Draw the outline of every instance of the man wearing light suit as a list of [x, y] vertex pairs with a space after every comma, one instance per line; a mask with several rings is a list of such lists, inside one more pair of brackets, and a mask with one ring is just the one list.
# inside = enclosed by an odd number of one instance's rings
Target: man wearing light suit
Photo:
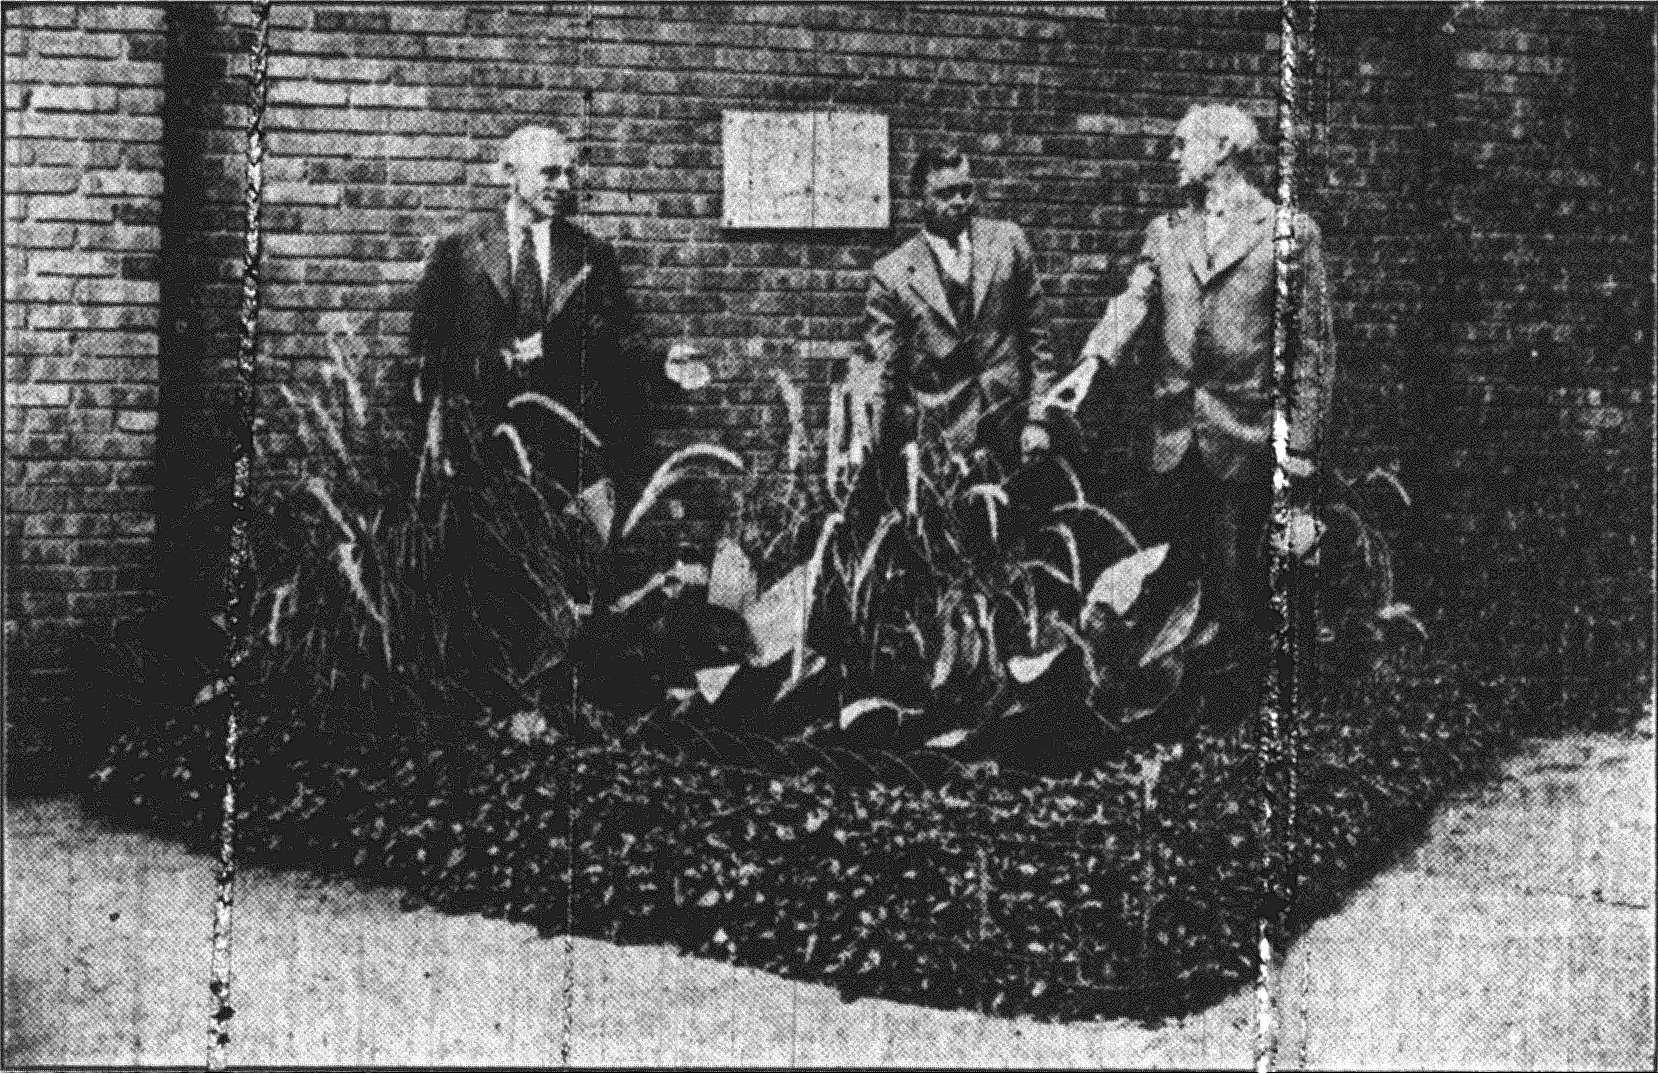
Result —
[[[663, 363], [640, 330], [611, 246], [569, 221], [578, 173], [574, 149], [557, 130], [529, 125], [514, 132], [503, 145], [498, 172], [510, 191], [504, 211], [472, 223], [436, 242], [416, 292], [410, 339], [422, 363], [416, 393], [440, 412], [445, 399], [470, 401], [485, 438], [498, 423], [511, 417], [536, 465], [572, 493], [603, 476], [626, 479], [641, 470], [651, 443], [646, 422], [652, 397], [671, 388], [662, 374]], [[577, 416], [593, 435], [586, 437], [542, 407], [507, 407], [512, 398], [526, 391], [540, 392]]]
[[[1268, 595], [1261, 546], [1272, 498], [1274, 399], [1269, 387], [1273, 357], [1275, 297], [1274, 206], [1246, 177], [1245, 164], [1260, 142], [1253, 119], [1232, 106], [1193, 107], [1176, 128], [1172, 156], [1188, 206], [1151, 221], [1123, 292], [1113, 300], [1086, 342], [1081, 358], [1111, 369], [1154, 307], [1161, 315], [1161, 337], [1153, 347], [1150, 469], [1156, 477], [1155, 500], [1170, 505], [1169, 534], [1202, 569], [1206, 608], [1225, 626], [1248, 628], [1260, 621]], [[1304, 478], [1314, 471], [1334, 373], [1320, 232], [1313, 220], [1297, 212], [1292, 223], [1300, 256], [1289, 277], [1298, 285], [1300, 343], [1289, 399], [1289, 473]]]
[[1014, 223], [977, 217], [974, 189], [966, 157], [953, 146], [924, 149], [911, 172], [912, 190], [922, 201], [924, 229], [873, 266], [867, 294], [863, 336], [866, 359], [879, 368], [880, 378], [871, 409], [871, 428], [878, 454], [890, 457], [896, 442], [914, 438], [971, 457], [981, 449], [1007, 470], [1024, 455], [1047, 449], [1049, 440], [1040, 400], [1058, 376], [1042, 311], [1042, 291], [1033, 253], [1022, 230]]

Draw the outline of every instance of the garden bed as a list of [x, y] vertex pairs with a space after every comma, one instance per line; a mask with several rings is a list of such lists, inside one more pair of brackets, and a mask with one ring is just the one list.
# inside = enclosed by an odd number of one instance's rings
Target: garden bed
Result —
[[[1271, 759], [1282, 743], [1257, 727], [1243, 663], [1222, 652], [1199, 585], [1166, 544], [1146, 545], [1058, 459], [1004, 473], [988, 458], [935, 452], [921, 429], [883, 469], [862, 466], [853, 403], [837, 389], [823, 451], [809, 449], [799, 389], [777, 377], [792, 429], [784, 466], [744, 479], [707, 561], [693, 550], [639, 587], [623, 567], [642, 521], [701, 469], [744, 474], [747, 460], [713, 444], [676, 451], [627, 506], [603, 480], [573, 496], [551, 485], [508, 421], [487, 434], [463, 408], [447, 437], [436, 409], [409, 491], [360, 461], [411, 454], [406, 445], [380, 445], [358, 348], [337, 340], [326, 384], [343, 389], [288, 395], [317, 452], [306, 474], [260, 507], [264, 583], [253, 606], [239, 745], [237, 857], [395, 884], [414, 903], [525, 921], [547, 932], [675, 944], [687, 951], [904, 1002], [1060, 1019], [1181, 1013], [1253, 974], [1259, 923], [1287, 910], [1291, 931], [1334, 904], [1390, 855], [1448, 791], [1497, 758], [1508, 698], [1476, 698], [1474, 656], [1454, 617], [1427, 627], [1394, 594], [1390, 553], [1366, 514], [1410, 504], [1391, 472], [1326, 480], [1321, 566], [1302, 578], [1331, 599], [1323, 641], [1302, 649], [1328, 696], [1294, 722], [1294, 773]], [[121, 727], [94, 768], [92, 807], [207, 848], [216, 837], [224, 778], [225, 632], [200, 624], [150, 629], [85, 709], [96, 725]], [[555, 406], [532, 393], [513, 403], [531, 411]]]
[[[1257, 921], [1263, 910], [1262, 778], [1254, 728], [1197, 733], [1143, 761], [1063, 779], [1005, 775], [989, 764], [965, 769], [936, 786], [850, 783], [825, 767], [781, 777], [753, 767], [617, 744], [577, 746], [554, 731], [524, 742], [494, 719], [435, 738], [330, 734], [263, 721], [241, 737], [237, 857], [396, 884], [415, 903], [524, 921], [552, 934], [571, 932], [630, 942], [671, 942], [688, 952], [838, 986], [844, 994], [1058, 1019], [1177, 1014], [1203, 1004], [1252, 973]], [[1470, 696], [1471, 669], [1417, 647], [1383, 662], [1301, 727], [1295, 841], [1300, 885], [1290, 919], [1297, 930], [1334, 905], [1390, 856], [1446, 793], [1499, 756], [1501, 699]], [[222, 776], [221, 700], [120, 735], [94, 774], [90, 803], [113, 820], [142, 823], [205, 849], [215, 837]]]

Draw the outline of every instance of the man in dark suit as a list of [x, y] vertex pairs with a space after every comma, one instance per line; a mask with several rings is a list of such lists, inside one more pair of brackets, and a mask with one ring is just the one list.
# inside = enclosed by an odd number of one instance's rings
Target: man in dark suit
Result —
[[1049, 439], [1039, 401], [1056, 379], [1057, 370], [1042, 312], [1042, 290], [1032, 251], [1023, 231], [1014, 223], [978, 217], [968, 159], [956, 147], [940, 146], [922, 151], [911, 174], [912, 190], [922, 203], [924, 229], [874, 265], [868, 288], [863, 333], [866, 358], [880, 373], [871, 408], [871, 432], [878, 450], [890, 455], [894, 441], [916, 437], [968, 456], [981, 449], [1009, 469], [1022, 455], [1047, 448]]
[[[519, 129], [505, 141], [498, 169], [510, 192], [504, 212], [470, 223], [436, 242], [415, 295], [412, 341], [422, 363], [416, 393], [440, 415], [446, 401], [465, 400], [473, 409], [479, 433], [496, 447], [504, 446], [491, 430], [509, 417], [538, 473], [553, 477], [571, 494], [605, 475], [626, 484], [643, 470], [651, 443], [646, 423], [651, 399], [666, 387], [661, 356], [655, 355], [639, 327], [611, 246], [569, 221], [578, 174], [574, 149], [558, 131], [533, 125]], [[508, 403], [524, 392], [538, 392], [579, 420], [585, 431], [550, 407]], [[445, 435], [439, 415], [429, 428]]]
[[[1267, 593], [1261, 545], [1272, 499], [1274, 400], [1268, 384], [1273, 357], [1275, 293], [1274, 206], [1246, 177], [1246, 163], [1260, 141], [1253, 119], [1232, 106], [1193, 107], [1176, 128], [1172, 155], [1188, 206], [1152, 220], [1124, 291], [1111, 302], [1083, 348], [1082, 360], [1113, 368], [1154, 306], [1162, 315], [1152, 372], [1150, 469], [1156, 477], [1153, 499], [1170, 507], [1167, 525], [1177, 547], [1201, 565], [1208, 609], [1225, 625], [1250, 625], [1264, 612]], [[1288, 439], [1290, 476], [1300, 478], [1313, 473], [1334, 372], [1320, 231], [1310, 218], [1297, 212], [1292, 222], [1300, 257], [1290, 276], [1299, 283], [1301, 340], [1290, 396]]]

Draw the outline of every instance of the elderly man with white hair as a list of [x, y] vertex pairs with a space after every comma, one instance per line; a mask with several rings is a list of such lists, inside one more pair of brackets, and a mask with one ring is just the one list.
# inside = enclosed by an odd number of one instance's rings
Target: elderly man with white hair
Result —
[[[1206, 608], [1237, 641], [1251, 637], [1266, 611], [1266, 575], [1261, 546], [1271, 502], [1273, 399], [1269, 386], [1273, 352], [1275, 295], [1274, 204], [1251, 183], [1248, 166], [1260, 143], [1254, 120], [1234, 106], [1212, 105], [1192, 107], [1175, 129], [1171, 156], [1187, 205], [1150, 222], [1124, 291], [1112, 300], [1084, 346], [1082, 359], [1115, 368], [1155, 304], [1161, 315], [1160, 338], [1152, 344], [1149, 467], [1155, 477], [1151, 502], [1167, 505], [1166, 534], [1202, 576]], [[1289, 438], [1291, 474], [1304, 478], [1314, 469], [1334, 371], [1320, 233], [1311, 218], [1297, 212], [1292, 221], [1299, 255], [1291, 275], [1299, 289], [1301, 341], [1291, 386]]]
[[[648, 406], [667, 384], [662, 357], [655, 354], [640, 330], [611, 246], [570, 221], [578, 179], [576, 151], [559, 131], [539, 125], [516, 130], [503, 144], [497, 173], [509, 191], [504, 209], [469, 223], [435, 243], [415, 295], [411, 340], [421, 366], [416, 392], [435, 408], [431, 430], [442, 431], [443, 401], [464, 399], [472, 405], [478, 429], [492, 444], [505, 439], [491, 435], [497, 423], [510, 417], [537, 475], [551, 476], [571, 494], [607, 475], [625, 484], [649, 463]], [[558, 406], [508, 406], [512, 399], [533, 390]], [[557, 414], [559, 408], [579, 418], [587, 434]]]

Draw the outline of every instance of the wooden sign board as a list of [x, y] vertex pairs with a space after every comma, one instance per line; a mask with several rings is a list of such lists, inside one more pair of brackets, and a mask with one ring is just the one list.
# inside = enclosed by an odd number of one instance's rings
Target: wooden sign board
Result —
[[881, 114], [846, 112], [797, 112], [775, 113], [728, 111], [723, 115], [724, 201], [723, 224], [736, 228], [884, 228], [889, 226], [888, 165], [888, 119]]

